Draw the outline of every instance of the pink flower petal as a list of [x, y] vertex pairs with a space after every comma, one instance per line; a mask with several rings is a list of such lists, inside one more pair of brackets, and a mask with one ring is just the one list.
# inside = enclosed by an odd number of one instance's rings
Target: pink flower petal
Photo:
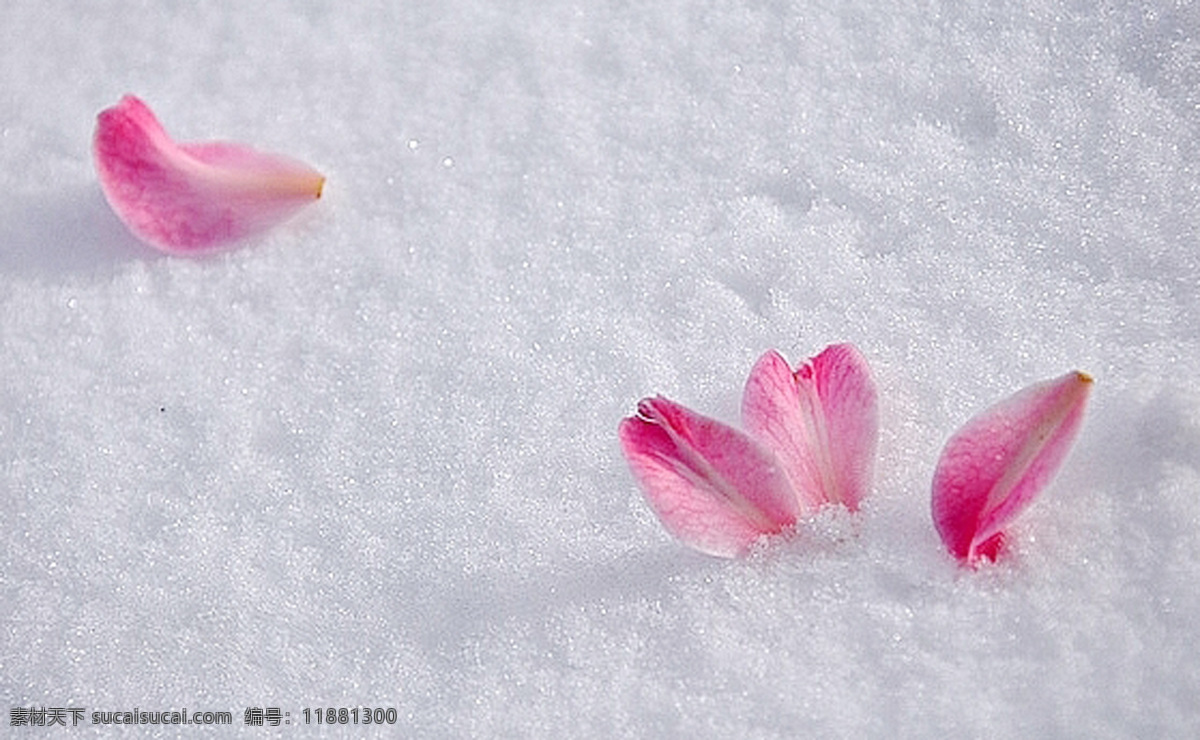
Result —
[[933, 478], [932, 513], [935, 526], [951, 554], [972, 563], [982, 557], [994, 560], [1003, 542], [1003, 529], [1025, 509], [1051, 479], [1067, 453], [1080, 426], [1093, 379], [1081, 372], [1071, 372], [1062, 377], [1030, 386], [977, 415], [950, 438], [943, 451]]
[[749, 434], [776, 453], [805, 509], [810, 511], [828, 503], [842, 503], [853, 512], [870, 489], [878, 437], [877, 396], [873, 379], [863, 356], [850, 344], [831, 345], [794, 372], [776, 351], [768, 351], [752, 369], [743, 394], [742, 419]]
[[94, 139], [94, 154], [101, 186], [112, 208], [137, 237], [167, 252], [192, 254], [232, 242], [262, 231], [320, 196], [325, 178], [306, 165], [283, 156], [261, 153], [241, 145], [218, 142], [178, 145], [171, 140], [148, 107], [138, 98], [126, 95], [116, 106], [100, 112]]
[[662, 397], [640, 401], [637, 416], [624, 419], [618, 429], [622, 449], [649, 505], [669, 532], [689, 546], [714, 556], [731, 557], [743, 554], [760, 536], [778, 533], [794, 524], [799, 513], [795, 494], [773, 454], [736, 429], [693, 412]]

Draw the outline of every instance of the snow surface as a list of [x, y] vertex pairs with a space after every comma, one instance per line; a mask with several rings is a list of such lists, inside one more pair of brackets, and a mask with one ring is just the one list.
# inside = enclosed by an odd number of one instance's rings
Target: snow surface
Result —
[[[280, 707], [297, 724], [305, 707], [395, 706], [399, 734], [416, 737], [1198, 737], [1200, 717], [1200, 7], [1191, 3], [683, 2], [129, 2], [88, 3], [7, 0], [0, 10], [0, 489], [5, 525], [0, 593], [0, 694], [10, 707], [139, 708], [231, 711], [241, 736], [360, 736], [366, 728], [241, 728], [245, 707]], [[654, 392], [732, 422], [751, 363], [772, 346], [795, 362], [838, 340], [859, 345], [881, 385], [882, 435], [875, 489], [857, 518], [828, 511], [746, 561], [707, 559], [670, 540], [643, 502], [617, 447], [616, 423]], [[305, 159], [329, 176], [324, 199], [254, 243], [202, 260], [165, 257], [137, 243], [104, 204], [89, 155], [94, 115], [129, 92], [142, 96], [179, 139], [230, 139]], [[1076, 367], [1097, 378], [1086, 426], [1058, 479], [1014, 529], [1012, 557], [972, 573], [943, 552], [928, 516], [930, 479], [941, 444], [970, 415], [1018, 388]], [[164, 728], [81, 727], [54, 736], [135, 736]], [[162, 734], [216, 737], [214, 728], [180, 727]], [[37, 728], [10, 728], [14, 737], [50, 736]]]

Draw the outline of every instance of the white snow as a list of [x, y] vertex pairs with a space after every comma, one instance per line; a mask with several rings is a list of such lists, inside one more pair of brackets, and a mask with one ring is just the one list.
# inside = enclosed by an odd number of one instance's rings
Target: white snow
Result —
[[[304, 707], [396, 707], [394, 733], [414, 737], [1194, 737], [1200, 734], [1200, 10], [1193, 4], [838, 2], [358, 2], [81, 3], [9, 0], [0, 9], [0, 408], [0, 694], [13, 737], [49, 736], [45, 728], [10, 727], [14, 707], [83, 707], [74, 736], [212, 735], [212, 728], [91, 726], [93, 710], [228, 710], [243, 737], [280, 733], [242, 724], [246, 707], [281, 707], [295, 737], [370, 735], [376, 728], [304, 727]], [[644, 504], [616, 444], [616, 424], [655, 392], [731, 422], [752, 361], [773, 346], [795, 363], [837, 340], [856, 342], [876, 371], [883, 409], [876, 486], [859, 517], [828, 511], [746, 561], [714, 561], [673, 542]], [[323, 200], [255, 242], [202, 260], [162, 256], [135, 241], [103, 202], [90, 157], [93, 116], [128, 92], [141, 96], [179, 139], [232, 139], [306, 160], [329, 176]], [[1019, 387], [1078, 368], [1097, 378], [1084, 428], [1058, 479], [1014, 528], [1012, 557], [972, 573], [943, 552], [928, 515], [930, 477], [943, 441], [971, 415]]]

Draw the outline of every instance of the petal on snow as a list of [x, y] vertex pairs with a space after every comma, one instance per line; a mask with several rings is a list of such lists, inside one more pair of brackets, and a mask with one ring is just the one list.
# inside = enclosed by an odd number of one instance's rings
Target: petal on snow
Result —
[[101, 187], [111, 207], [136, 236], [159, 249], [172, 253], [193, 254], [230, 243], [267, 229], [321, 195], [325, 177], [303, 163], [278, 155], [262, 153], [245, 146], [223, 142], [177, 144], [171, 140], [148, 107], [136, 97], [125, 96], [117, 105], [99, 113], [93, 146]]
[[660, 397], [640, 401], [637, 416], [625, 418], [618, 429], [622, 449], [650, 507], [670, 533], [689, 546], [714, 556], [731, 557], [742, 555], [760, 536], [778, 533], [794, 524], [799, 513], [796, 498], [788, 479], [772, 453], [740, 431]]
[[995, 559], [1006, 528], [1034, 499], [1050, 481], [1064, 459], [1080, 427], [1093, 379], [1077, 370], [1059, 378], [1032, 385], [975, 416], [950, 438], [942, 453], [933, 477], [931, 509], [935, 527], [951, 554], [972, 563], [982, 557]]
[[841, 503], [854, 512], [871, 487], [878, 436], [877, 392], [866, 361], [852, 344], [833, 344], [793, 372], [783, 358], [775, 351], [768, 351], [752, 369], [743, 394], [742, 419], [749, 434], [776, 453], [807, 511], [829, 503]]

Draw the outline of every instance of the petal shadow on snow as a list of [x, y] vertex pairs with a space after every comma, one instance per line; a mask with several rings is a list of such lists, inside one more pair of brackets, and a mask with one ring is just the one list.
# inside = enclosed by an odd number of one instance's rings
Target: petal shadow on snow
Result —
[[8, 196], [0, 207], [0, 230], [5, 236], [0, 255], [0, 273], [18, 275], [47, 277], [109, 269], [123, 262], [161, 258], [160, 254], [140, 243], [121, 223], [106, 204], [98, 188], [90, 186], [85, 188], [66, 189], [61, 192]]
[[[1092, 460], [1089, 473], [1098, 480], [1106, 481], [1108, 489], [1121, 494], [1117, 500], [1125, 510], [1145, 507], [1136, 498], [1154, 491], [1163, 479], [1165, 470], [1178, 466], [1200, 475], [1200, 422], [1197, 418], [1193, 400], [1186, 391], [1166, 385], [1147, 399], [1112, 399], [1097, 417], [1093, 448], [1106, 451]], [[1159, 524], [1180, 524], [1165, 518]], [[1145, 514], [1158, 517], [1158, 510], [1150, 510]]]
[[657, 550], [632, 554], [595, 565], [573, 564], [550, 570], [539, 569], [528, 578], [517, 581], [493, 581], [480, 577], [466, 577], [452, 581], [439, 580], [436, 588], [405, 586], [404, 608], [394, 611], [398, 631], [408, 631], [428, 656], [454, 656], [464, 645], [513, 623], [531, 626], [545, 625], [546, 619], [570, 609], [607, 601], [624, 602], [634, 593], [651, 602], [664, 599], [677, 590], [680, 576], [715, 573], [731, 566], [731, 561], [707, 557], [696, 553], [682, 553], [670, 543]]

